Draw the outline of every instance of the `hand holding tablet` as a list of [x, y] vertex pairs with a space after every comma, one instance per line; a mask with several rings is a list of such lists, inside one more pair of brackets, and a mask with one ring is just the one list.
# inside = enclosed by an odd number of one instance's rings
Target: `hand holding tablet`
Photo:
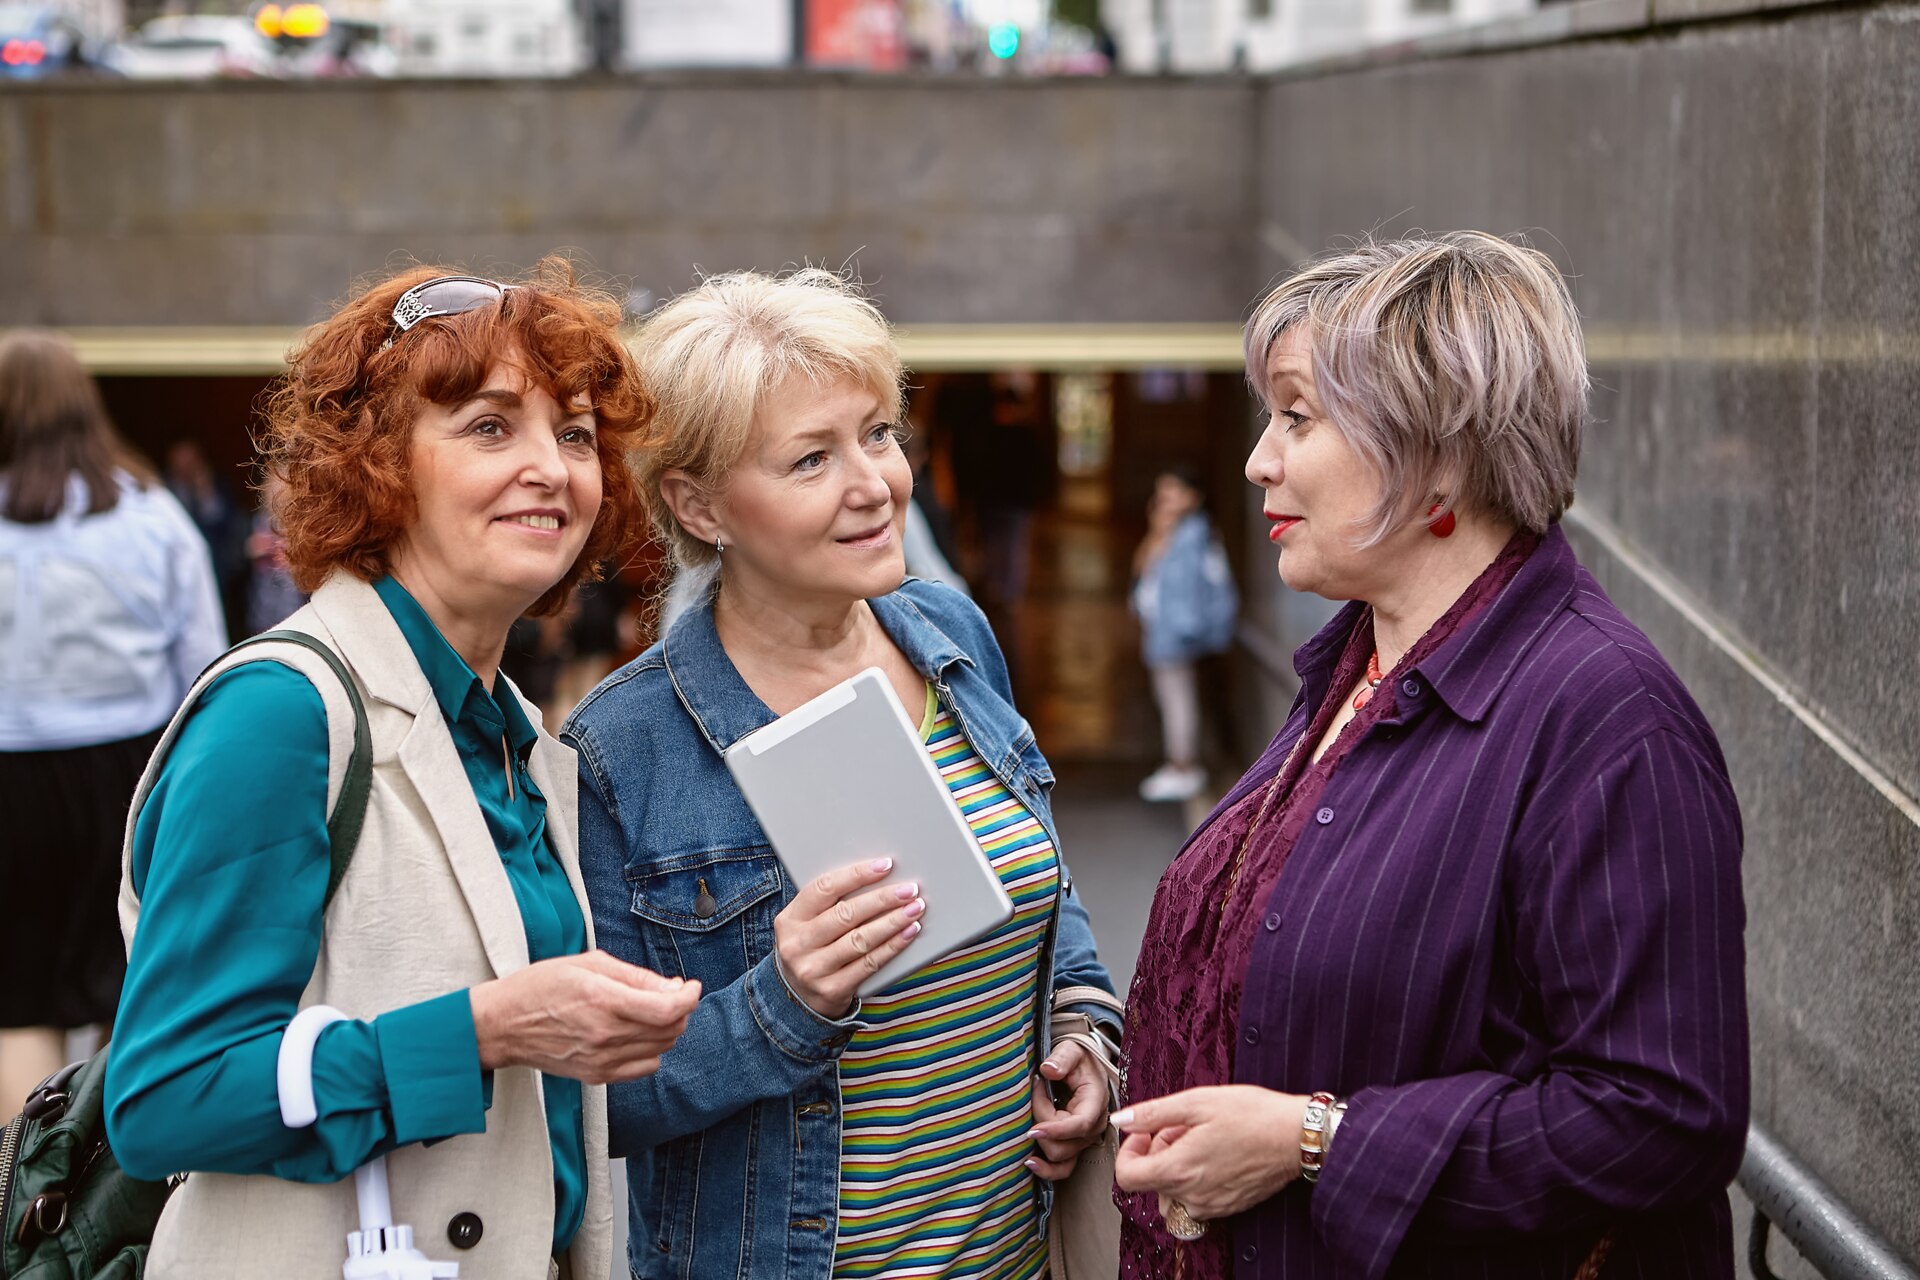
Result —
[[796, 994], [823, 1016], [842, 1017], [855, 997], [884, 988], [990, 932], [1012, 917], [1013, 905], [884, 672], [870, 667], [735, 743], [725, 753], [727, 764], [799, 892], [774, 922], [781, 966]]
[[782, 971], [795, 994], [817, 1013], [835, 1019], [847, 1014], [862, 983], [875, 975], [923, 929], [918, 920], [927, 906], [914, 881], [887, 882], [894, 860], [884, 857], [828, 872], [802, 885], [795, 898], [775, 919], [776, 948]]

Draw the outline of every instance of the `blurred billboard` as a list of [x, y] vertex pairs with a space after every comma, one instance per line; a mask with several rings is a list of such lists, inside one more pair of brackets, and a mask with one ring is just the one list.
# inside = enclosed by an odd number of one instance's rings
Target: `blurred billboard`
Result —
[[793, 0], [625, 0], [622, 16], [624, 65], [633, 68], [786, 66], [794, 60]]
[[901, 0], [808, 0], [806, 7], [806, 62], [812, 66], [854, 68], [878, 71], [901, 70], [907, 65], [906, 23]]

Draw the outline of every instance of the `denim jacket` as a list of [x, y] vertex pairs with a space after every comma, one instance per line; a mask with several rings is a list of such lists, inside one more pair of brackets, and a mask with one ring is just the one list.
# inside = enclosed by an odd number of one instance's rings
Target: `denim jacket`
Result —
[[[821, 1018], [791, 993], [775, 962], [773, 920], [796, 891], [723, 763], [723, 749], [775, 717], [749, 689], [720, 645], [709, 603], [690, 609], [662, 641], [607, 679], [574, 710], [561, 734], [580, 756], [581, 862], [599, 945], [624, 960], [703, 983], [703, 995], [685, 1033], [654, 1076], [610, 1088], [611, 1154], [629, 1157], [629, 1265], [637, 1280], [828, 1280], [834, 1259], [841, 1170], [838, 1059], [860, 1022], [858, 1006], [843, 1020]], [[868, 602], [883, 629], [956, 715], [979, 757], [1059, 842], [1047, 796], [1054, 776], [1014, 706], [1004, 659], [980, 610], [952, 589], [910, 578], [897, 592]], [[1113, 990], [1063, 862], [1062, 887], [1042, 964], [1051, 991], [1074, 984]], [[1046, 1019], [1038, 1034], [1046, 1053]]]
[[1232, 643], [1238, 615], [1238, 597], [1224, 551], [1206, 515], [1196, 512], [1185, 517], [1174, 529], [1164, 550], [1136, 581], [1131, 604], [1142, 625], [1142, 658], [1148, 666], [1188, 663], [1226, 650]]

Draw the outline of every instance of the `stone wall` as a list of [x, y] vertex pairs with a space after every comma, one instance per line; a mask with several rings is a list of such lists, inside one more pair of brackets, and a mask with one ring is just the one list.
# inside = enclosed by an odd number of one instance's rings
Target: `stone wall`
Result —
[[[1901, 5], [1796, 10], [1791, 16], [1328, 71], [1267, 86], [1259, 106], [1260, 276], [1359, 231], [1470, 227], [1528, 234], [1570, 273], [1588, 328], [1597, 391], [1572, 530], [1585, 561], [1681, 672], [1719, 730], [1744, 806], [1756, 1117], [1909, 1257], [1920, 1257], [1920, 906], [1920, 702], [1912, 669], [1920, 625], [1920, 292], [1914, 274], [1920, 231], [1920, 7]], [[1298, 638], [1275, 626], [1276, 648]]]
[[0, 92], [0, 260], [8, 263], [0, 325], [287, 325], [318, 319], [356, 277], [408, 256], [473, 265], [524, 264], [560, 246], [579, 249], [595, 267], [659, 298], [690, 285], [697, 270], [853, 263], [899, 322], [1233, 321], [1240, 311], [1254, 236], [1253, 90], [1246, 82], [904, 80], [813, 75], [700, 75], [526, 83], [414, 82], [39, 85]]

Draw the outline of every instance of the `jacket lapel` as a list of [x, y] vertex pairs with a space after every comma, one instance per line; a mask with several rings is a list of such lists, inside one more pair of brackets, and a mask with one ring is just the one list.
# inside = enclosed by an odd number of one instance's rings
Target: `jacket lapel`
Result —
[[397, 759], [423, 801], [442, 840], [452, 870], [476, 922], [488, 960], [496, 975], [505, 977], [530, 963], [523, 923], [507, 872], [493, 841], [438, 706], [429, 689], [423, 706], [417, 710], [413, 728], [401, 745]]

